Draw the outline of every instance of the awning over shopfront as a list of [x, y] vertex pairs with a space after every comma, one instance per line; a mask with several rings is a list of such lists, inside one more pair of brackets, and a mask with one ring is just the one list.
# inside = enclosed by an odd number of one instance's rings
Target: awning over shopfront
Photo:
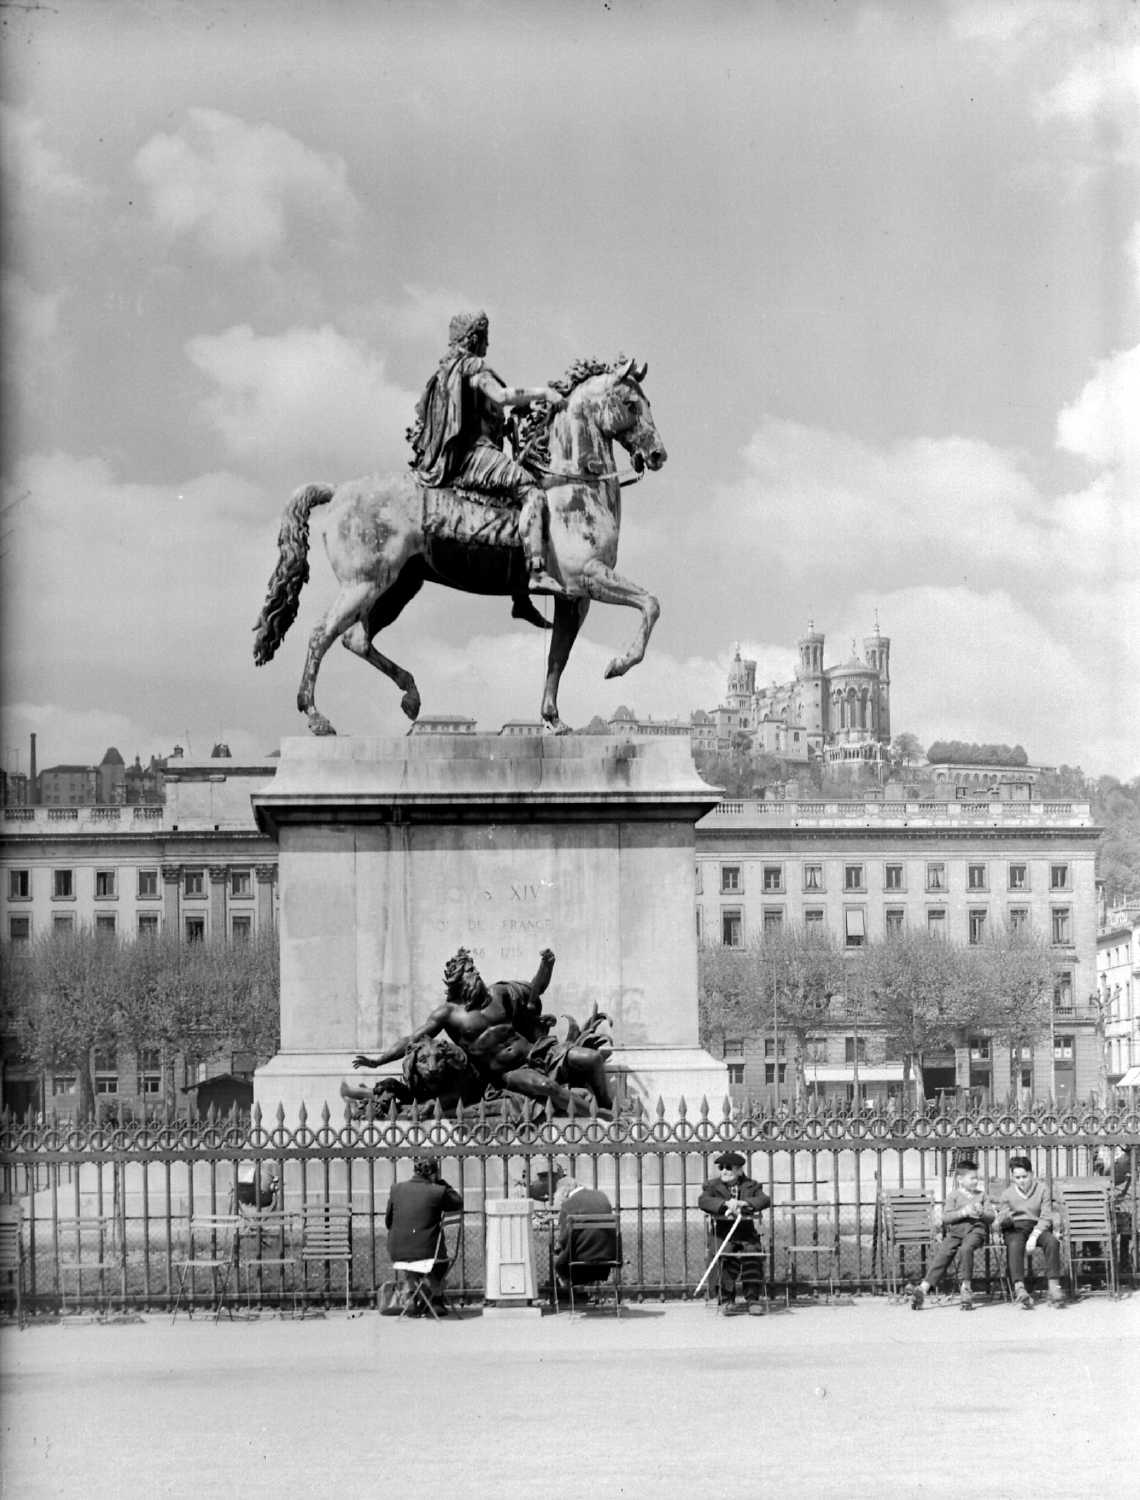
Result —
[[[805, 1068], [805, 1077], [808, 1085], [815, 1083], [855, 1083], [854, 1065], [821, 1064], [817, 1065], [808, 1063]], [[858, 1074], [860, 1084], [903, 1081], [903, 1064], [899, 1062], [880, 1064], [860, 1064]]]
[[1127, 1070], [1118, 1081], [1116, 1087], [1140, 1087], [1140, 1065], [1134, 1065]]

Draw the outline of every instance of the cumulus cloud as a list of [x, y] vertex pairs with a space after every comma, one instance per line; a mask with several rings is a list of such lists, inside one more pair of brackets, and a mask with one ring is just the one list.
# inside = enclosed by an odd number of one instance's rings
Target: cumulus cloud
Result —
[[405, 284], [401, 289], [402, 301], [373, 304], [371, 312], [378, 326], [399, 338], [409, 342], [428, 341], [443, 347], [450, 319], [457, 311], [481, 306], [492, 318], [495, 308], [464, 293], [443, 289], [430, 289], [414, 284]]
[[44, 123], [28, 112], [0, 103], [0, 139], [3, 143], [3, 173], [7, 189], [17, 204], [26, 196], [42, 200], [83, 202], [95, 196], [94, 186], [72, 170], [61, 153], [43, 139]]
[[319, 219], [329, 229], [342, 233], [351, 223], [359, 205], [347, 184], [345, 163], [339, 156], [315, 152], [279, 128], [268, 123], [254, 124], [206, 108], [191, 108], [182, 133], [155, 135], [136, 155], [133, 168], [147, 189], [157, 226], [172, 236], [193, 234], [208, 252], [233, 259], [272, 256], [284, 249], [289, 215], [299, 212]]
[[186, 346], [190, 360], [216, 387], [203, 406], [235, 455], [293, 465], [331, 463], [337, 477], [407, 462], [402, 433], [413, 418], [416, 396], [388, 380], [382, 358], [327, 324], [317, 329], [293, 328], [280, 335], [258, 336], [245, 324], [215, 336], [197, 336]]

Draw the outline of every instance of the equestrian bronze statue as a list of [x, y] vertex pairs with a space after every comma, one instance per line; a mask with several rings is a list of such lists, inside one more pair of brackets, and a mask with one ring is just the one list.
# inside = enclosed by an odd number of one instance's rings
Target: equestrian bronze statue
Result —
[[446, 1000], [431, 1013], [424, 1024], [376, 1057], [356, 1056], [355, 1068], [377, 1068], [402, 1060], [402, 1077], [382, 1079], [371, 1087], [342, 1083], [341, 1096], [377, 1110], [439, 1103], [445, 1112], [504, 1097], [550, 1102], [559, 1113], [590, 1110], [595, 1101], [600, 1111], [611, 1112], [613, 1105], [604, 1064], [612, 1043], [602, 1024], [608, 1019], [595, 1008], [583, 1029], [570, 1017], [567, 1039], [560, 1043], [552, 1034], [556, 1017], [543, 1012], [541, 998], [553, 972], [554, 954], [543, 949], [538, 969], [532, 981], [500, 981], [487, 987], [467, 950], [461, 948], [445, 967]]
[[[548, 731], [567, 732], [558, 714], [558, 683], [592, 600], [638, 609], [641, 625], [627, 651], [610, 661], [605, 676], [618, 677], [642, 660], [660, 608], [655, 596], [616, 572], [623, 478], [614, 464], [614, 442], [630, 454], [633, 481], [661, 467], [667, 456], [642, 387], [647, 367], [625, 357], [614, 362], [580, 361], [549, 387], [508, 387], [486, 366], [487, 322], [484, 314], [463, 314], [452, 320], [450, 348], [423, 392], [409, 436], [415, 454], [408, 472], [349, 480], [336, 487], [312, 483], [295, 491], [282, 516], [277, 563], [255, 632], [254, 660], [260, 666], [271, 659], [296, 616], [302, 586], [308, 579], [309, 519], [314, 507], [329, 505], [324, 544], [342, 591], [311, 634], [297, 702], [315, 735], [336, 732], [315, 704], [315, 683], [323, 656], [336, 639], [397, 683], [403, 692], [401, 708], [414, 721], [421, 707], [413, 675], [377, 651], [372, 642], [428, 581], [466, 592], [511, 597], [514, 617], [543, 626], [530, 595], [554, 596], [553, 626], [541, 712]], [[502, 448], [509, 415], [516, 449], [512, 458]], [[529, 413], [521, 429], [513, 413]]]

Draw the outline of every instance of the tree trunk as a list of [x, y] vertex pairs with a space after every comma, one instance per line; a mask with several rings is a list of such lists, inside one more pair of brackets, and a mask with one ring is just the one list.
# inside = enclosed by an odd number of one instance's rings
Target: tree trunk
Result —
[[76, 1072], [76, 1117], [78, 1121], [87, 1121], [93, 1117], [95, 1097], [92, 1061], [91, 1055], [84, 1055], [78, 1061]]

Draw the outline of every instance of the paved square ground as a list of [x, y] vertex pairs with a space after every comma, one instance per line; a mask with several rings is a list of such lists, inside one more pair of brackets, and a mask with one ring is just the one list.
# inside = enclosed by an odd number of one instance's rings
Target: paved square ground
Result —
[[1115, 1303], [1095, 1297], [1060, 1312], [992, 1306], [966, 1316], [951, 1304], [914, 1312], [870, 1297], [844, 1308], [806, 1307], [763, 1319], [717, 1317], [700, 1305], [636, 1305], [625, 1318], [452, 1319], [438, 1325], [335, 1312], [322, 1319], [211, 1323], [153, 1316], [126, 1325], [49, 1325], [0, 1335], [4, 1500], [262, 1497], [405, 1495], [472, 1497], [754, 1497], [1002, 1497], [1098, 1497], [1137, 1493], [1136, 1424], [1140, 1403], [1140, 1296]]

